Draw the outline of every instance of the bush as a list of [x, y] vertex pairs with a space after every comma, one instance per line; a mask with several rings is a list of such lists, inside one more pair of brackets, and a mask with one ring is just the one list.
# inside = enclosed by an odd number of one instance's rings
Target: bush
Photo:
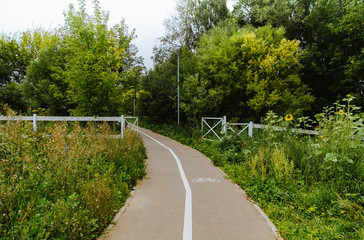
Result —
[[134, 133], [127, 134], [124, 139], [112, 137], [110, 128], [106, 123], [98, 125], [89, 124], [83, 129], [77, 123], [70, 131], [65, 123], [58, 123], [51, 127], [46, 127], [44, 132], [33, 133], [31, 123], [19, 121], [10, 121], [0, 125], [0, 235], [5, 239], [91, 239], [97, 237], [110, 222], [128, 196], [131, 188], [135, 185], [137, 180], [143, 177], [145, 173], [144, 159], [146, 155], [141, 139]]

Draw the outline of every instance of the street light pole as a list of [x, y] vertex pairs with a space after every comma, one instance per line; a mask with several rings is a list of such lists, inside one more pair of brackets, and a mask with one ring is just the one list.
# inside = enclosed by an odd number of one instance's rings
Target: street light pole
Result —
[[177, 116], [178, 114], [177, 118], [177, 122], [179, 126], [180, 124], [180, 108], [179, 110], [180, 106], [179, 106], [180, 104], [180, 96], [179, 89], [180, 91], [179, 87], [180, 89], [179, 82], [180, 84], [179, 79], [179, 55], [176, 51], [177, 55]]

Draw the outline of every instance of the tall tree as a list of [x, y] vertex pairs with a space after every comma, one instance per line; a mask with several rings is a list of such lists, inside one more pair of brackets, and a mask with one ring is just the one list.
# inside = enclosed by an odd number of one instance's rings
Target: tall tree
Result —
[[224, 27], [216, 27], [206, 35], [202, 37], [196, 52], [197, 56], [198, 68], [197, 74], [187, 80], [185, 84], [186, 100], [182, 106], [190, 117], [199, 117], [203, 115], [219, 115], [223, 114], [243, 120], [259, 120], [269, 109], [284, 114], [288, 113], [299, 114], [308, 109], [313, 99], [302, 84], [299, 77], [300, 66], [298, 60], [299, 53], [298, 42], [284, 39], [284, 29], [275, 29], [269, 26], [258, 28], [247, 27], [242, 29], [233, 26], [233, 22]]
[[169, 46], [186, 47], [192, 50], [194, 49], [198, 40], [201, 35], [218, 24], [220, 22], [225, 20], [229, 15], [229, 11], [226, 4], [226, 0], [179, 0], [177, 3], [176, 12], [177, 14], [172, 16], [164, 22], [164, 24], [166, 31], [166, 35], [161, 40], [165, 45]]
[[[184, 91], [183, 86], [185, 80], [190, 75], [196, 73], [196, 62], [195, 55], [187, 48], [183, 48], [168, 56], [165, 60], [161, 61], [161, 59], [155, 64], [154, 68], [147, 73], [146, 77], [142, 80], [141, 88], [143, 91], [140, 95], [138, 109], [140, 114], [160, 120], [168, 121], [177, 119], [177, 75], [179, 75], [181, 102], [183, 96], [182, 92]], [[184, 120], [185, 116], [181, 110], [181, 120]]]
[[142, 81], [141, 86], [143, 90], [140, 96], [138, 104], [138, 111], [141, 115], [149, 117], [156, 120], [170, 121], [174, 118], [176, 110], [176, 104], [177, 86], [175, 65], [171, 58], [169, 61], [166, 61], [155, 66], [154, 69], [149, 71]]
[[284, 27], [286, 30], [286, 37], [289, 39], [296, 39], [300, 41], [300, 47], [305, 49], [306, 53], [301, 60], [304, 66], [302, 70], [302, 81], [310, 87], [313, 93], [318, 98], [315, 102], [315, 111], [319, 110], [324, 106], [329, 105], [337, 99], [341, 99], [349, 93], [357, 96], [360, 104], [364, 105], [363, 76], [364, 63], [363, 54], [364, 35], [362, 30], [364, 27], [364, 5], [362, 1], [352, 0], [261, 0], [257, 1], [249, 0], [240, 0], [234, 10], [234, 15], [238, 20], [241, 25], [250, 24], [257, 26], [261, 26], [270, 24], [276, 27]]
[[79, 11], [72, 4], [65, 14], [65, 25], [60, 29], [49, 31], [38, 29], [22, 33], [20, 37], [15, 39], [3, 36], [0, 39], [0, 103], [6, 103], [16, 110], [45, 108], [48, 114], [99, 115], [119, 114], [123, 111], [128, 111], [127, 101], [123, 99], [131, 89], [135, 89], [143, 69], [143, 59], [137, 56], [137, 48], [130, 42], [135, 38], [134, 30], [130, 32], [124, 21], [109, 29], [107, 25], [109, 14], [101, 10], [97, 0], [93, 0], [94, 8], [93, 15], [87, 15], [85, 0], [79, 0]]
[[68, 109], [72, 108], [67, 104], [66, 93], [68, 89], [68, 85], [63, 78], [57, 78], [56, 72], [63, 71], [65, 67], [65, 53], [59, 41], [58, 43], [54, 43], [54, 47], [48, 47], [41, 50], [37, 53], [37, 58], [32, 61], [27, 69], [27, 74], [22, 89], [23, 97], [27, 103], [27, 107], [31, 110], [42, 108], [45, 109], [48, 115], [68, 115]]
[[239, 0], [235, 6], [233, 11], [233, 15], [237, 20], [240, 26], [248, 25], [252, 25], [256, 27], [263, 26], [269, 24], [275, 27], [284, 27], [286, 30], [286, 37], [289, 39], [296, 39], [302, 41], [302, 37], [303, 25], [305, 18], [309, 13], [317, 0]]
[[91, 17], [85, 12], [84, 1], [80, 0], [81, 10], [76, 12], [72, 5], [66, 15], [66, 23], [63, 31], [65, 31], [64, 40], [66, 55], [65, 59], [67, 63], [64, 71], [59, 72], [57, 78], [63, 78], [69, 84], [69, 88], [67, 92], [67, 98], [70, 104], [76, 106], [70, 110], [72, 115], [102, 115], [119, 114], [121, 110], [122, 100], [122, 94], [125, 89], [125, 83], [127, 72], [131, 69], [134, 59], [132, 55], [131, 42], [135, 35], [127, 33], [127, 28], [123, 22], [111, 29], [107, 29], [108, 14], [100, 9], [98, 1], [94, 0], [94, 13]]
[[[183, 83], [188, 75], [195, 73], [196, 63], [193, 52], [194, 52], [201, 35], [213, 28], [226, 19], [229, 15], [229, 11], [226, 5], [226, 0], [178, 0], [176, 8], [176, 14], [165, 20], [164, 24], [166, 32], [164, 37], [160, 39], [161, 45], [154, 48], [154, 56], [153, 58], [155, 66], [153, 70], [149, 72], [142, 85], [145, 89], [140, 99], [139, 109], [143, 114], [161, 119], [171, 119], [176, 117], [176, 105], [177, 101], [176, 97], [177, 71], [178, 57], [180, 66], [179, 69], [181, 92], [183, 91]], [[154, 98], [158, 96], [159, 100]]]
[[12, 108], [16, 110], [20, 110], [25, 108], [24, 104], [21, 100], [21, 96], [19, 86], [19, 84], [25, 76], [25, 72], [27, 64], [26, 57], [23, 53], [20, 46], [16, 40], [6, 36], [2, 35], [0, 39], [0, 105], [7, 104]]
[[306, 54], [302, 62], [305, 66], [303, 70], [303, 81], [308, 84], [317, 98], [316, 105], [316, 110], [328, 105], [335, 101], [343, 98], [349, 93], [357, 96], [359, 100], [358, 104], [364, 106], [364, 86], [363, 82], [364, 56], [364, 34], [362, 30], [364, 27], [364, 4], [357, 1], [341, 1], [337, 0], [333, 1], [322, 0], [317, 2], [309, 15], [305, 18], [305, 31], [304, 33]]
[[3, 87], [7, 84], [11, 82], [15, 82], [19, 83], [23, 80], [25, 76], [26, 68], [28, 64], [30, 56], [23, 51], [21, 46], [15, 38], [11, 38], [4, 35], [2, 35], [0, 39], [0, 86]]
[[26, 76], [26, 70], [32, 61], [37, 58], [37, 53], [42, 49], [51, 46], [52, 42], [58, 37], [54, 33], [40, 29], [37, 29], [21, 33], [20, 36], [15, 35], [12, 37], [2, 35], [0, 39], [0, 104], [8, 104], [13, 109], [19, 111], [26, 111], [27, 107], [22, 95], [22, 85]]

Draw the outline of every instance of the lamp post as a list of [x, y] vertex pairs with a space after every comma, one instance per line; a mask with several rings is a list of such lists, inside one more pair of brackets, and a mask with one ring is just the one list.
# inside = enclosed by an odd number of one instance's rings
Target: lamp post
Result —
[[180, 106], [179, 106], [180, 104], [180, 96], [179, 89], [180, 91], [179, 87], [180, 89], [179, 82], [179, 55], [176, 51], [177, 57], [177, 124], [180, 125], [180, 108], [179, 110]]

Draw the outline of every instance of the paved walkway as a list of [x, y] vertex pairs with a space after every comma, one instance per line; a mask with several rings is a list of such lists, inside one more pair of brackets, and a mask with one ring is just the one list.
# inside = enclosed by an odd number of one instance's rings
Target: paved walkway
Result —
[[235, 186], [231, 181], [226, 179], [221, 171], [212, 165], [211, 161], [196, 150], [163, 136], [153, 133], [148, 130], [140, 128], [148, 156], [147, 165], [147, 177], [138, 184], [134, 195], [126, 209], [108, 235], [106, 239], [111, 240], [147, 240], [151, 239], [162, 240], [217, 240], [251, 239], [260, 240], [275, 239], [275, 235], [272, 229], [254, 205], [248, 200], [244, 193]]

